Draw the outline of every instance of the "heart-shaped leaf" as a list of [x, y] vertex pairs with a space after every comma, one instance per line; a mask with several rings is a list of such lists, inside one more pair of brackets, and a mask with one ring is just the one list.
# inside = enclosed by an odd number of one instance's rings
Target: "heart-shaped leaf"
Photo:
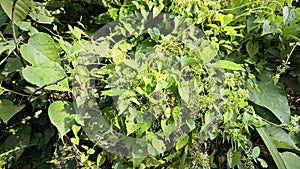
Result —
[[14, 105], [14, 103], [13, 102], [9, 100], [3, 99], [4, 100], [0, 100], [0, 118], [5, 122], [3, 123], [7, 123], [9, 120], [10, 119], [16, 114], [22, 110], [25, 106], [23, 105]]
[[291, 9], [290, 11], [288, 6], [285, 6], [283, 9], [283, 17], [284, 25], [286, 25], [290, 23], [296, 18], [297, 18], [298, 13], [296, 9]]
[[60, 62], [60, 52], [54, 41], [51, 37], [51, 36], [45, 33], [36, 33], [29, 39], [28, 44], [24, 45], [21, 46], [20, 51], [24, 59], [30, 63], [34, 66], [48, 65], [49, 61]]
[[[49, 62], [52, 63], [50, 67], [43, 66], [37, 67], [31, 66], [27, 66], [22, 72], [25, 79], [27, 81], [31, 83], [40, 87], [52, 83], [61, 79], [66, 76], [66, 75], [63, 69], [59, 64], [54, 62]], [[64, 91], [70, 91], [68, 81], [69, 80], [65, 79], [55, 84], [51, 85], [46, 87], [45, 89], [51, 90]]]
[[258, 42], [254, 42], [254, 43], [250, 41], [246, 44], [246, 49], [250, 57], [253, 57], [258, 53], [259, 49], [259, 43]]
[[73, 114], [73, 111], [71, 106], [69, 103], [61, 101], [55, 101], [49, 106], [48, 110], [48, 114], [51, 122], [58, 130], [62, 138], [68, 131], [70, 131], [74, 122], [74, 121], [71, 115]]

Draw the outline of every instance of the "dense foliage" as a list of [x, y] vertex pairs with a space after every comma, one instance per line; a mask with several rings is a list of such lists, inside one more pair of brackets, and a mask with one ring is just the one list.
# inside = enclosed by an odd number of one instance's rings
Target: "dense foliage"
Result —
[[[300, 52], [300, 2], [289, 0], [220, 0], [216, 1], [204, 0], [57, 0], [0, 0], [0, 143], [0, 168], [236, 168], [266, 168], [295, 169], [300, 167], [297, 163], [300, 159]], [[93, 119], [87, 114], [76, 113], [76, 108], [88, 104], [88, 95], [92, 95], [97, 101], [100, 112], [112, 129], [129, 137], [143, 138], [154, 137], [159, 134], [170, 135], [180, 118], [188, 129], [188, 133], [177, 138], [174, 146], [170, 148], [163, 142], [157, 140], [152, 143], [156, 155], [143, 157], [133, 154], [128, 158], [111, 152], [100, 146], [91, 136], [95, 134], [85, 129], [86, 121]], [[186, 23], [202, 31], [206, 38], [194, 38], [195, 32], [188, 27], [184, 35], [176, 36], [172, 34], [166, 36], [162, 30], [170, 25], [162, 19], [161, 27], [154, 27], [144, 32], [138, 32], [132, 25], [134, 19], [152, 17], [167, 17], [163, 14], [170, 14], [184, 19]], [[91, 38], [98, 29], [110, 22], [120, 20], [121, 26], [115, 28], [115, 35], [107, 34], [99, 40], [100, 44], [91, 44]], [[186, 120], [180, 110], [185, 105], [195, 113], [193, 120]], [[150, 108], [155, 120], [150, 122], [141, 120], [143, 115], [147, 114]], [[127, 37], [113, 44], [114, 36]], [[193, 43], [185, 43], [186, 37], [193, 37]], [[90, 76], [96, 79], [91, 90]], [[133, 15], [138, 17], [127, 20], [123, 18]], [[151, 55], [143, 53], [152, 50], [157, 51]], [[176, 60], [180, 63], [180, 69], [176, 70]], [[85, 60], [91, 53], [97, 55]], [[86, 50], [87, 44], [91, 50]], [[109, 137], [104, 133], [102, 137]]]

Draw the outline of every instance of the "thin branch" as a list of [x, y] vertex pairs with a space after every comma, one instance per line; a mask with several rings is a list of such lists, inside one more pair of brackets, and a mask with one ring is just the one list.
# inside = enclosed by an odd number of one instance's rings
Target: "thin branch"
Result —
[[296, 47], [300, 45], [300, 44], [299, 40], [298, 42], [296, 42], [293, 46], [292, 50], [290, 52], [287, 56], [287, 58], [285, 62], [285, 64], [289, 64], [289, 60]]
[[36, 89], [35, 90], [30, 96], [28, 99], [29, 101], [31, 99], [33, 95], [39, 91], [44, 89], [45, 88], [49, 86], [54, 85], [62, 81], [68, 77], [66, 74], [64, 77], [53, 82], [43, 85], [43, 86]]
[[20, 60], [24, 68], [25, 66], [26, 68], [25, 62], [24, 64], [23, 58], [19, 56], [20, 52], [20, 51], [17, 40], [15, 28], [14, 15], [15, 7], [18, 0], [14, 0], [13, 2], [12, 11], [11, 18], [12, 22], [11, 26], [13, 37], [14, 43], [17, 50], [17, 55], [16, 55]]
[[29, 97], [30, 95], [25, 94], [21, 93], [11, 90], [1, 87], [0, 88], [4, 90], [4, 92], [8, 92], [11, 93], [25, 97]]

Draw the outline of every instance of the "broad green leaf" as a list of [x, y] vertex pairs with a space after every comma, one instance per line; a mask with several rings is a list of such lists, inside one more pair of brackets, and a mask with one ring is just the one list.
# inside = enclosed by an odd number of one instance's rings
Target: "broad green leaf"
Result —
[[254, 159], [258, 157], [260, 154], [260, 148], [257, 146], [253, 148], [252, 155]]
[[85, 32], [79, 28], [75, 26], [74, 27], [73, 29], [72, 26], [68, 25], [68, 27], [71, 33], [76, 39], [80, 40], [81, 39], [81, 35], [85, 35]]
[[291, 152], [282, 152], [284, 153], [280, 153], [280, 155], [282, 158], [287, 168], [288, 169], [295, 169], [299, 168], [300, 157], [296, 154]]
[[224, 30], [226, 33], [226, 35], [233, 36], [238, 36], [242, 37], [244, 35], [237, 33], [237, 32], [234, 27], [232, 27], [228, 26], [224, 28]]
[[272, 81], [266, 77], [261, 79], [263, 80], [257, 83], [260, 91], [254, 90], [250, 93], [250, 100], [256, 104], [260, 106], [264, 107], [268, 109], [283, 123], [288, 123], [290, 119], [290, 108], [288, 104], [288, 101], [285, 95], [284, 90], [281, 86], [275, 86]]
[[218, 50], [207, 41], [204, 41], [200, 44], [202, 45], [195, 50], [197, 50], [197, 54], [198, 54], [200, 58], [204, 63], [208, 63], [214, 59], [218, 53]]
[[219, 21], [220, 21], [221, 25], [222, 26], [226, 26], [227, 25], [233, 20], [234, 16], [235, 15], [230, 14], [226, 15], [220, 14], [216, 14], [216, 20]]
[[257, 23], [255, 23], [255, 19], [256, 19], [255, 15], [251, 15], [247, 20], [247, 31], [248, 33], [252, 30], [258, 27], [260, 25]]
[[274, 162], [275, 161], [277, 168], [283, 169], [287, 169], [287, 166], [285, 164], [283, 159], [280, 155], [277, 149], [272, 141], [269, 137], [267, 131], [266, 132], [265, 127], [259, 127], [261, 128], [256, 128], [257, 131], [266, 145], [270, 153], [273, 158]]
[[35, 12], [37, 11], [32, 11], [34, 12], [30, 12], [29, 15], [32, 19], [39, 23], [46, 24], [52, 24], [53, 20], [54, 22], [54, 17], [45, 15], [46, 14], [42, 14]]
[[15, 23], [21, 30], [25, 31], [29, 31], [29, 29], [31, 26], [31, 22], [29, 22], [19, 21]]
[[216, 124], [214, 118], [215, 120], [215, 113], [213, 113], [209, 111], [208, 110], [205, 114], [205, 122], [203, 126], [201, 128], [200, 133], [204, 133], [204, 134], [201, 139], [204, 140], [208, 139], [209, 137], [212, 141], [216, 136], [214, 133], [216, 129]]
[[96, 162], [98, 168], [99, 167], [105, 162], [106, 158], [103, 154], [103, 152], [101, 153], [99, 153], [97, 157], [97, 158]]
[[[18, 0], [16, 3], [14, 11], [14, 20], [16, 21], [20, 21], [24, 20], [28, 13], [30, 9], [31, 5], [31, 0]], [[0, 1], [1, 5], [2, 9], [3, 9], [10, 19], [11, 19], [12, 13], [13, 1], [15, 0], [2, 0]]]
[[84, 66], [77, 66], [77, 68], [76, 66], [74, 70], [75, 76], [74, 74], [76, 82], [76, 83], [83, 84], [85, 84], [87, 88], [88, 86], [89, 88], [89, 79], [90, 81], [89, 70]]
[[15, 23], [21, 30], [25, 31], [29, 31], [28, 35], [31, 36], [32, 36], [37, 33], [39, 33], [39, 32], [35, 27], [31, 26], [31, 22], [17, 21], [19, 22], [15, 22]]
[[187, 144], [189, 140], [189, 136], [188, 135], [185, 135], [181, 136], [177, 142], [175, 147], [177, 151], [182, 148]]
[[24, 45], [21, 46], [20, 51], [24, 59], [30, 63], [34, 66], [38, 66], [47, 65], [49, 64], [49, 60], [55, 62], [60, 63], [60, 52], [54, 41], [51, 37], [51, 36], [45, 33], [36, 33], [29, 39], [28, 44]]
[[258, 42], [254, 42], [254, 43], [250, 41], [246, 44], [246, 49], [250, 57], [256, 57], [254, 56], [258, 53], [259, 49], [259, 43]]
[[3, 70], [2, 70], [1, 74], [5, 76], [7, 76], [11, 73], [15, 73], [19, 71], [23, 67], [21, 61], [17, 58], [13, 58], [9, 57], [6, 61], [6, 63]]
[[278, 127], [272, 125], [268, 125], [266, 126], [265, 127], [265, 131], [268, 133], [269, 137], [273, 142], [276, 147], [277, 148], [294, 149], [300, 151], [300, 150], [293, 141], [289, 134], [287, 133], [282, 129]]
[[[91, 54], [96, 55], [97, 58], [101, 57], [105, 57], [108, 58], [112, 57], [111, 55], [107, 54], [110, 50], [109, 41], [105, 41], [99, 40], [99, 42], [97, 42], [91, 41], [85, 44], [84, 43], [84, 47], [87, 53]], [[116, 52], [122, 52], [120, 51], [116, 49], [115, 48]], [[115, 54], [115, 50], [114, 52], [111, 53]]]
[[231, 147], [227, 153], [227, 158], [228, 164], [230, 168], [233, 168], [240, 162], [241, 158], [241, 152], [237, 151], [236, 151], [232, 148]]
[[128, 66], [136, 70], [139, 68], [139, 64], [135, 61], [130, 59], [124, 59], [123, 62]]
[[178, 91], [182, 100], [187, 103], [189, 103], [190, 90], [189, 87], [189, 81], [185, 81], [183, 78], [178, 87]]
[[6, 123], [16, 114], [22, 110], [25, 106], [26, 105], [14, 105], [14, 103], [13, 102], [9, 100], [3, 99], [4, 100], [0, 100], [0, 117], [4, 122], [5, 123]]
[[[49, 67], [43, 66], [38, 67], [28, 66], [22, 71], [23, 77], [24, 75], [25, 80], [39, 87], [49, 84], [61, 79], [66, 76], [66, 75], [63, 69], [59, 64], [54, 62], [49, 62], [53, 64], [51, 65], [50, 63]], [[55, 84], [51, 85], [45, 88], [46, 89], [50, 90], [65, 91], [70, 91], [68, 81], [69, 80], [65, 79]]]
[[164, 142], [161, 140], [157, 139], [153, 139], [152, 142], [153, 147], [159, 152], [157, 153], [162, 153], [166, 150], [166, 146]]
[[164, 119], [162, 120], [161, 121], [161, 125], [163, 133], [165, 136], [169, 136], [174, 130], [174, 129], [176, 126], [175, 122], [169, 119]]
[[240, 65], [230, 61], [226, 60], [220, 60], [218, 61], [213, 65], [215, 68], [219, 68], [231, 70], [238, 70], [245, 71], [245, 69], [241, 66]]
[[127, 136], [128, 136], [136, 131], [136, 126], [132, 121], [131, 123], [130, 119], [127, 119], [125, 122], [126, 128], [127, 134], [126, 132]]
[[290, 11], [288, 6], [284, 6], [283, 9], [283, 21], [284, 25], [286, 25], [290, 23], [296, 18], [297, 18], [298, 13], [296, 9], [291, 9]]
[[73, 126], [74, 121], [71, 115], [73, 114], [73, 111], [70, 103], [65, 102], [61, 101], [55, 101], [49, 106], [48, 110], [48, 114], [51, 122], [58, 130], [62, 138], [67, 132], [69, 132], [72, 128], [72, 124]]
[[269, 34], [274, 32], [275, 28], [273, 25], [270, 25], [270, 21], [269, 20], [265, 20], [263, 23], [263, 31], [261, 35], [262, 36]]

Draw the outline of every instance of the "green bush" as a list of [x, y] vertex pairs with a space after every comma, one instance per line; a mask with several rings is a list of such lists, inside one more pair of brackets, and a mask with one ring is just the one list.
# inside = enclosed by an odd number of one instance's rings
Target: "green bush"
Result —
[[[0, 0], [0, 134], [0, 168], [240, 168], [265, 168], [296, 169], [300, 153], [299, 145], [300, 141], [300, 66], [299, 48], [300, 42], [300, 10], [298, 1], [284, 0], [273, 1], [263, 0], [221, 0], [217, 1], [201, 0], [93, 0], [65, 1], [51, 0], [44, 1], [32, 0]], [[145, 148], [143, 143], [124, 142], [113, 134], [115, 132], [129, 138], [149, 139]], [[112, 30], [105, 26], [116, 22]], [[99, 133], [103, 127], [107, 131]], [[144, 152], [138, 154], [140, 147]], [[152, 18], [156, 25], [151, 25]], [[121, 142], [122, 146], [114, 148]]]

